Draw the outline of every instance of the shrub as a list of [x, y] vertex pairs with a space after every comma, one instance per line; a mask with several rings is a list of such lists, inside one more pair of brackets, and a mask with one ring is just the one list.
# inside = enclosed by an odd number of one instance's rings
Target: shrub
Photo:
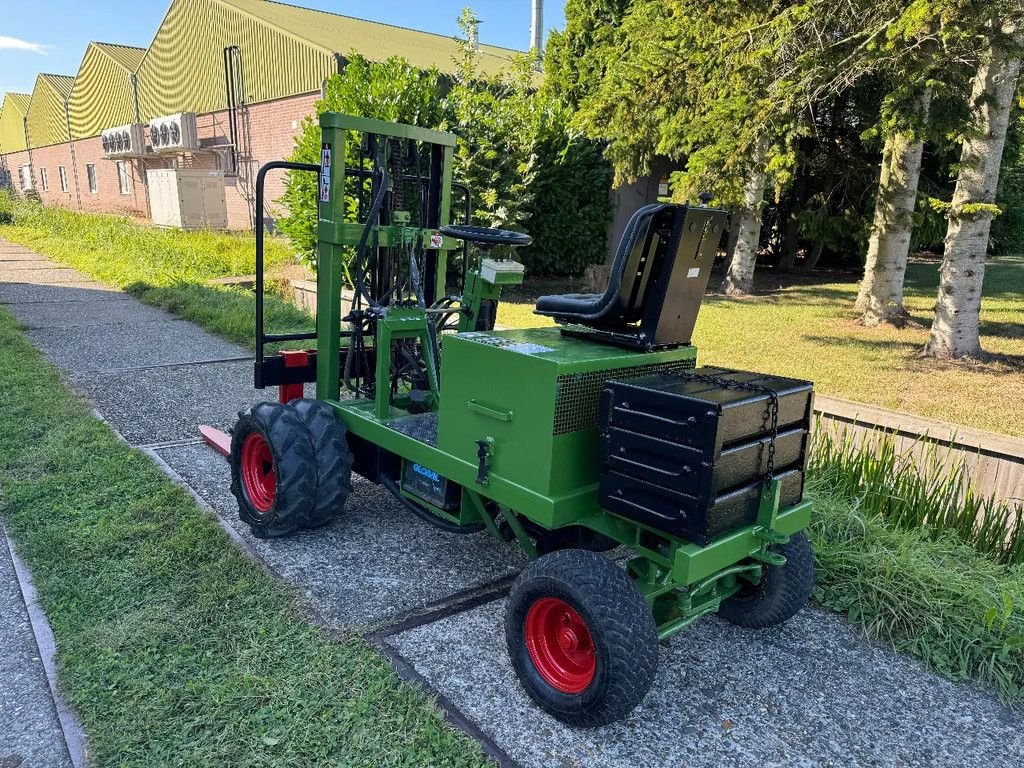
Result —
[[524, 251], [524, 261], [531, 274], [560, 275], [580, 275], [588, 265], [605, 262], [607, 254], [607, 230], [613, 211], [610, 195], [613, 173], [598, 144], [583, 137], [568, 127], [570, 114], [568, 109], [556, 103], [548, 103], [539, 115], [536, 148], [538, 173], [533, 181], [527, 208], [529, 226], [536, 238], [534, 244]]

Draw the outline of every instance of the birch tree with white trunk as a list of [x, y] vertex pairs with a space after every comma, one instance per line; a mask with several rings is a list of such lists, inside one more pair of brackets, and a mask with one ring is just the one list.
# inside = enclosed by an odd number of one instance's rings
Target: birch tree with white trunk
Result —
[[995, 199], [1009, 119], [1021, 67], [1019, 27], [1013, 22], [1002, 20], [991, 23], [991, 44], [982, 57], [972, 85], [971, 103], [977, 113], [977, 128], [964, 139], [955, 191], [948, 214], [948, 225], [934, 320], [925, 350], [926, 355], [942, 358], [979, 358], [983, 356], [979, 331], [983, 281], [992, 217], [998, 213]]
[[[861, 314], [861, 322], [868, 326], [890, 323], [899, 327], [906, 324], [909, 314], [903, 306], [903, 291], [911, 239], [924, 144], [920, 130], [892, 129], [886, 137], [876, 198], [873, 223], [866, 257], [865, 270], [855, 307]], [[914, 106], [914, 120], [920, 125], [927, 121], [932, 89], [925, 87]]]
[[759, 244], [762, 219], [762, 210], [768, 177], [765, 161], [767, 150], [767, 142], [762, 139], [757, 142], [752, 153], [750, 168], [743, 187], [743, 204], [734, 214], [737, 228], [736, 241], [726, 275], [720, 290], [727, 295], [740, 296], [753, 292], [753, 283]]

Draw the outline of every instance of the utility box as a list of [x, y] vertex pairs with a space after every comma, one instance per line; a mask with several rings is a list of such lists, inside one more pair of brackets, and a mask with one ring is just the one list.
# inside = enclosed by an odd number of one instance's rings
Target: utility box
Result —
[[188, 230], [203, 229], [227, 229], [227, 219], [224, 176], [222, 171], [214, 170], [173, 168], [169, 169], [151, 169], [147, 171], [147, 182], [149, 190], [152, 222], [157, 226], [179, 228]]

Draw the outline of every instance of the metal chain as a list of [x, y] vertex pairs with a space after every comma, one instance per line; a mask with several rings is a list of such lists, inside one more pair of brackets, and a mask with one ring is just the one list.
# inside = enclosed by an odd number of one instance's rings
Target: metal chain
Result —
[[769, 387], [763, 385], [739, 381], [722, 376], [678, 372], [678, 376], [688, 381], [712, 384], [726, 389], [747, 391], [765, 394], [769, 397], [763, 417], [762, 428], [767, 427], [770, 434], [767, 463], [764, 478], [767, 482], [774, 479], [774, 466], [778, 428], [779, 400], [778, 393]]

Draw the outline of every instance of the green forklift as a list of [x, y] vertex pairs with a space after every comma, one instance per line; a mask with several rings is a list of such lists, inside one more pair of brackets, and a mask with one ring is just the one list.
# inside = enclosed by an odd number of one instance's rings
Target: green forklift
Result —
[[[344, 514], [353, 472], [384, 488], [413, 515], [451, 535], [481, 532], [517, 544], [532, 558], [510, 589], [504, 626], [511, 663], [527, 695], [554, 717], [573, 726], [598, 726], [624, 718], [645, 698], [655, 678], [660, 644], [710, 612], [743, 627], [762, 628], [785, 622], [808, 601], [815, 571], [806, 534], [811, 512], [803, 487], [813, 397], [811, 383], [756, 373], [696, 365], [697, 349], [689, 343], [728, 215], [705, 198], [695, 205], [649, 204], [634, 213], [618, 246], [604, 293], [542, 296], [535, 309], [556, 325], [504, 331], [494, 327], [501, 290], [522, 283], [523, 265], [512, 257], [532, 240], [527, 234], [470, 225], [471, 191], [452, 181], [455, 135], [416, 127], [325, 112], [320, 165], [270, 162], [257, 175], [257, 289], [255, 387], [278, 387], [279, 402], [260, 402], [241, 414], [225, 449], [241, 517], [260, 538], [328, 525]], [[319, 202], [316, 330], [285, 334], [266, 333], [263, 326], [263, 193], [266, 174], [278, 168], [317, 175]], [[315, 382], [315, 398], [303, 398], [304, 386]]]

